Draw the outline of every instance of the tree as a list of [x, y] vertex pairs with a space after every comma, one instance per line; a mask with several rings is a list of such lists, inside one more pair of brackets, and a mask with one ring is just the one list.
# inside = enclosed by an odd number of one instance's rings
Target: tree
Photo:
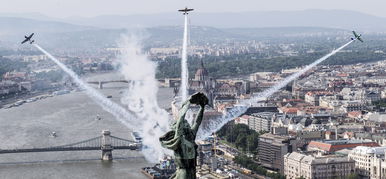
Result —
[[242, 133], [238, 135], [236, 140], [235, 143], [236, 147], [239, 148], [241, 148], [244, 152], [247, 148], [247, 135], [243, 133]]
[[254, 133], [248, 136], [247, 137], [247, 150], [252, 153], [255, 154], [257, 154], [258, 142], [259, 138], [259, 134], [258, 133]]
[[63, 71], [59, 70], [55, 71], [41, 72], [40, 72], [36, 74], [36, 77], [40, 79], [43, 79], [48, 80], [52, 82], [57, 82], [63, 79], [63, 73], [64, 75]]
[[12, 71], [16, 70], [19, 70], [27, 67], [27, 63], [20, 60], [11, 60], [7, 58], [4, 58], [0, 56], [0, 81], [2, 78], [3, 74], [6, 74], [4, 73]]
[[[248, 75], [255, 72], [264, 71], [279, 71], [286, 68], [292, 68], [309, 64], [330, 52], [324, 47], [320, 47], [319, 51], [317, 47], [315, 53], [308, 53], [305, 51], [297, 56], [285, 57], [278, 54], [276, 56], [270, 57], [265, 56], [258, 53], [238, 54], [227, 56], [222, 56], [218, 57], [214, 56], [207, 56], [202, 59], [204, 61], [206, 69], [207, 69], [212, 77], [219, 78], [223, 78], [229, 76], [235, 77], [236, 76]], [[326, 60], [323, 64], [338, 65], [353, 64], [365, 62], [369, 62], [383, 60], [386, 56], [386, 54], [373, 52], [374, 49], [381, 49], [386, 44], [383, 44], [379, 47], [375, 48], [361, 49], [348, 53], [340, 53]], [[180, 61], [173, 58], [168, 58], [158, 63], [159, 67], [157, 73], [157, 78], [174, 77], [178, 77], [180, 74]], [[190, 75], [192, 75], [196, 71], [200, 64], [201, 58], [193, 57], [188, 60]]]
[[243, 124], [235, 124], [237, 125], [231, 124], [227, 124], [229, 125], [225, 125], [222, 129], [217, 132], [217, 135], [221, 138], [225, 139], [227, 142], [235, 144], [237, 147], [245, 151], [248, 151], [254, 154], [258, 153], [257, 152], [258, 143], [259, 137], [259, 133], [255, 131], [250, 129], [247, 125]]
[[360, 179], [359, 175], [355, 173], [350, 174], [348, 177], [345, 178], [350, 179]]
[[278, 173], [267, 173], [266, 176], [271, 177], [273, 179], [285, 179], [285, 176], [282, 175]]

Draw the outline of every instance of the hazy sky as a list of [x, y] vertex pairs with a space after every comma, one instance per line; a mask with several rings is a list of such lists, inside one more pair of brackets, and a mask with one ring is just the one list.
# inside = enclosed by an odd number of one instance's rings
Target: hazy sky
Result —
[[119, 14], [123, 15], [130, 14], [151, 14], [163, 12], [174, 12], [179, 8], [187, 6], [194, 8], [199, 12], [229, 12], [252, 11], [293, 10], [316, 9], [340, 9], [358, 11], [379, 16], [386, 17], [386, 12], [384, 9], [386, 6], [386, 0], [0, 0], [0, 13], [7, 13], [9, 12], [16, 13], [39, 12], [50, 16], [57, 17], [82, 16], [93, 16], [109, 14]]

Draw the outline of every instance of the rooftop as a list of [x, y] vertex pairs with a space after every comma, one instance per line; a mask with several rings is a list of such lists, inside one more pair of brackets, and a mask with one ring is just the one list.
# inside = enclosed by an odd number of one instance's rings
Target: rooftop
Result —
[[329, 152], [334, 152], [343, 149], [349, 149], [354, 148], [358, 146], [362, 146], [377, 147], [380, 145], [370, 140], [332, 140], [330, 141], [311, 141], [308, 146], [309, 149], [314, 150], [319, 150]]
[[286, 136], [282, 136], [276, 135], [270, 133], [266, 133], [262, 135], [261, 134], [260, 138], [269, 139], [277, 141], [282, 141], [287, 140], [291, 137]]
[[355, 148], [349, 153], [356, 153], [365, 154], [369, 154], [384, 155], [386, 150], [386, 147], [369, 147], [363, 146], [359, 146]]
[[309, 164], [325, 164], [338, 163], [347, 162], [351, 162], [351, 160], [346, 157], [338, 156], [329, 156], [317, 157], [309, 155], [302, 154], [297, 152], [293, 152], [289, 154], [287, 154], [287, 158], [290, 159], [304, 163]]

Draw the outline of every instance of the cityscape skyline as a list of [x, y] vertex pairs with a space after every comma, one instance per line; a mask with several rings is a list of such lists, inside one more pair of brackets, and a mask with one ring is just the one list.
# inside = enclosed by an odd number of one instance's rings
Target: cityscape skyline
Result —
[[0, 124], [0, 162], [4, 167], [0, 168], [3, 178], [99, 178], [206, 179], [210, 178], [231, 179], [324, 179], [341, 178], [354, 179], [367, 178], [371, 179], [386, 178], [386, 40], [384, 2], [375, 0], [370, 3], [363, 0], [318, 1], [300, 0], [287, 1], [281, 0], [264, 1], [249, 0], [231, 1], [211, 0], [180, 1], [174, 0], [152, 1], [114, 0], [110, 1], [94, 0], [41, 0], [37, 1], [15, 0], [7, 3], [7, 8], [0, 7]]

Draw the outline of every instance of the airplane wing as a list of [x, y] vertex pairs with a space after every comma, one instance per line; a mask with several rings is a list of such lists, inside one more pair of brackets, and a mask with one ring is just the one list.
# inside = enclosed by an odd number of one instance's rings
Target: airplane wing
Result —
[[182, 12], [186, 12], [193, 11], [195, 9], [190, 9], [187, 8], [183, 9], [179, 9], [178, 11]]
[[352, 31], [355, 37], [358, 37], [358, 34], [354, 31]]
[[363, 38], [358, 37], [357, 39], [362, 42], [365, 42], [361, 39]]
[[27, 39], [25, 39], [25, 40], [20, 43], [23, 44], [29, 40]]
[[33, 32], [32, 34], [27, 37], [28, 36], [25, 36], [25, 40], [20, 43], [23, 44], [27, 42], [28, 41], [30, 41], [34, 34]]

